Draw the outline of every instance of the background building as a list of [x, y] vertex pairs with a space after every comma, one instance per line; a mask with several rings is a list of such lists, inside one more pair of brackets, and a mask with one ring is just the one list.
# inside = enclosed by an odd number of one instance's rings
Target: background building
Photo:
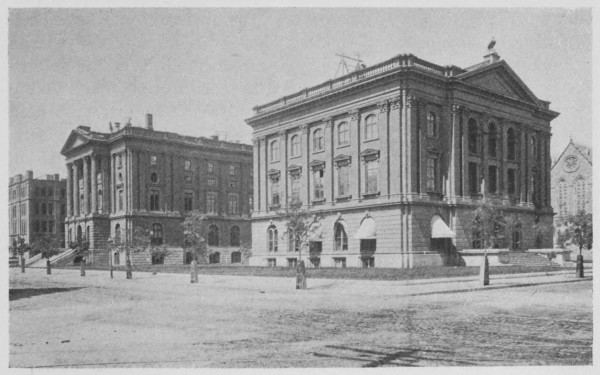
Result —
[[507, 64], [493, 51], [489, 51], [483, 62], [468, 68], [436, 65], [411, 55], [402, 55], [254, 108], [254, 116], [245, 121], [254, 129], [254, 212], [252, 221], [253, 253], [251, 265], [292, 265], [297, 257], [296, 246], [285, 241], [285, 225], [274, 213], [293, 198], [300, 200], [304, 208], [322, 213], [321, 233], [311, 240], [312, 264], [325, 266], [404, 267], [451, 264], [457, 260], [456, 250], [479, 247], [470, 224], [474, 208], [484, 201], [501, 207], [514, 225], [510, 248], [551, 247], [553, 239], [536, 237], [530, 228], [537, 222], [551, 224], [553, 212], [550, 203], [550, 121], [559, 114], [549, 109], [549, 102], [538, 99]]
[[9, 245], [19, 237], [23, 238], [27, 244], [32, 244], [42, 237], [54, 234], [63, 233], [64, 229], [63, 222], [66, 215], [66, 179], [60, 179], [59, 174], [46, 175], [44, 179], [40, 178], [34, 179], [32, 171], [26, 171], [25, 175], [19, 174], [9, 179]]
[[[68, 175], [67, 196], [66, 242], [88, 241], [93, 259], [98, 262], [109, 261], [105, 250], [108, 237], [120, 239], [137, 227], [151, 230], [153, 243], [166, 245], [170, 252], [164, 262], [180, 264], [184, 262], [182, 222], [187, 212], [198, 210], [208, 215], [205, 237], [210, 247], [219, 254], [210, 258], [215, 263], [240, 262], [240, 246], [251, 242], [250, 223], [249, 219], [252, 203], [252, 149], [249, 145], [222, 141], [217, 138], [197, 138], [153, 130], [152, 115], [146, 115], [146, 128], [127, 125], [112, 133], [93, 132], [89, 127], [81, 126], [72, 131], [60, 153], [66, 157]], [[146, 262], [147, 254], [134, 256], [133, 262]], [[114, 264], [124, 263], [124, 256], [116, 253]]]
[[564, 223], [567, 216], [576, 214], [580, 209], [590, 213], [592, 212], [592, 184], [593, 180], [592, 159], [592, 150], [587, 147], [575, 144], [571, 140], [558, 159], [553, 163], [551, 172], [552, 178], [552, 205], [555, 210], [554, 224], [556, 229], [559, 229]]

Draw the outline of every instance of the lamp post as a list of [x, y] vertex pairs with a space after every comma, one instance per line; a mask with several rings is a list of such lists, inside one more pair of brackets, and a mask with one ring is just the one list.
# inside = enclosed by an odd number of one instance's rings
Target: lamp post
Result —
[[113, 253], [112, 246], [114, 242], [114, 240], [109, 236], [107, 240], [108, 253], [109, 257], [110, 265], [110, 277], [112, 280], [113, 276]]

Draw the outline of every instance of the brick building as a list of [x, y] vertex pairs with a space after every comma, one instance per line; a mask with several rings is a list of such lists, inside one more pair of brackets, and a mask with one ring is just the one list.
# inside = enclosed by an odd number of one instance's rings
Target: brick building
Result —
[[294, 197], [306, 208], [325, 216], [310, 243], [312, 256], [308, 265], [334, 267], [413, 267], [448, 264], [460, 259], [455, 252], [478, 246], [469, 223], [474, 208], [484, 201], [499, 206], [516, 221], [510, 244], [511, 249], [524, 249], [536, 246], [552, 246], [551, 238], [536, 238], [530, 229], [535, 222], [551, 223], [553, 214], [550, 202], [550, 121], [559, 115], [549, 108], [549, 102], [538, 99], [496, 51], [489, 51], [482, 63], [466, 68], [436, 65], [411, 55], [401, 55], [254, 108], [254, 115], [245, 121], [254, 129], [254, 211], [252, 220], [253, 250], [252, 265], [294, 265], [298, 256], [297, 246], [284, 235], [285, 225], [275, 213]]
[[576, 144], [571, 140], [557, 160], [553, 163], [551, 171], [552, 181], [552, 205], [556, 212], [554, 219], [555, 228], [558, 229], [563, 226], [567, 216], [576, 214], [580, 209], [590, 213], [592, 212], [592, 186], [593, 180], [592, 153], [591, 149], [585, 146]]
[[60, 179], [59, 174], [47, 175], [43, 178], [33, 178], [33, 171], [26, 171], [25, 175], [19, 174], [9, 179], [9, 244], [12, 244], [19, 237], [23, 238], [27, 244], [32, 244], [42, 237], [54, 234], [63, 233], [64, 229], [63, 223], [66, 215], [66, 179]]
[[[112, 133], [96, 132], [85, 126], [80, 126], [71, 132], [61, 152], [66, 158], [68, 175], [67, 192], [67, 212], [65, 238], [68, 243], [88, 240], [93, 259], [98, 262], [108, 262], [106, 247], [107, 238], [119, 239], [137, 227], [151, 230], [153, 243], [166, 245], [170, 252], [164, 262], [178, 264], [188, 262], [183, 252], [183, 233], [181, 225], [187, 212], [197, 210], [209, 216], [204, 234], [210, 248], [218, 254], [211, 257], [211, 263], [240, 263], [240, 246], [251, 241], [250, 223], [249, 219], [252, 203], [252, 148], [248, 145], [211, 138], [198, 138], [153, 130], [151, 115], [146, 115], [146, 128], [127, 125]], [[148, 254], [134, 255], [133, 262], [147, 262]], [[113, 260], [114, 264], [124, 264], [124, 255], [117, 252]]]

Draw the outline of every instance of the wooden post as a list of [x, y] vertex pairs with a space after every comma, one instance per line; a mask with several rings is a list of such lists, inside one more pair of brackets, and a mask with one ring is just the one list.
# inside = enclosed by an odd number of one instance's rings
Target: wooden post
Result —
[[296, 289], [305, 289], [307, 288], [306, 283], [306, 271], [305, 264], [303, 260], [300, 260], [296, 269]]

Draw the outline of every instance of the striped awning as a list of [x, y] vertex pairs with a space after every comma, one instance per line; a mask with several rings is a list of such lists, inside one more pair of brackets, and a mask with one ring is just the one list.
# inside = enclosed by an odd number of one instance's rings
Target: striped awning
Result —
[[367, 216], [362, 222], [359, 229], [354, 236], [355, 239], [376, 239], [376, 225], [375, 221], [371, 218]]
[[431, 221], [431, 238], [455, 238], [455, 233], [449, 228], [441, 217], [437, 215], [434, 215]]

